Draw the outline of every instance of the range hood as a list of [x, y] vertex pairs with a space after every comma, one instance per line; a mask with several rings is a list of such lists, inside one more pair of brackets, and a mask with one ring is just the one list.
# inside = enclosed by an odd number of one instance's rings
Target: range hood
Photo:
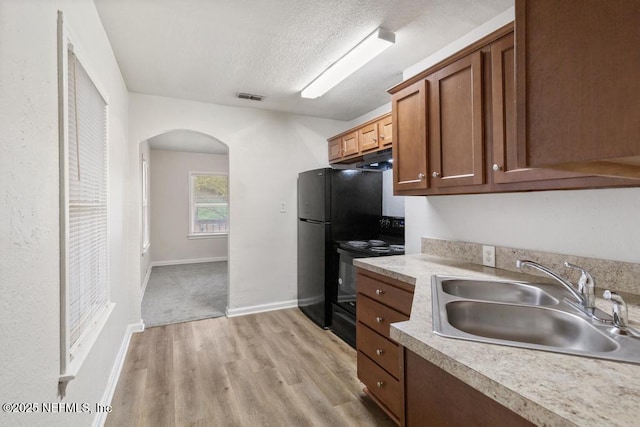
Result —
[[364, 154], [361, 161], [359, 161], [354, 164], [355, 168], [369, 170], [387, 170], [392, 168], [392, 148], [387, 149], [368, 154]]

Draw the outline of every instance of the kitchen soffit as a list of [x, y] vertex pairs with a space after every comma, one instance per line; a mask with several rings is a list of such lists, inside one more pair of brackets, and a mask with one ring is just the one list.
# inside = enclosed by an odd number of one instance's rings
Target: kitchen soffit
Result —
[[[128, 88], [132, 92], [207, 102], [225, 105], [258, 108], [340, 120], [350, 120], [390, 101], [386, 89], [402, 81], [402, 71], [499, 14], [513, 5], [513, 0], [354, 0], [95, 0], [96, 6]], [[396, 33], [396, 44], [320, 98], [306, 99], [300, 97], [300, 91], [333, 62], [379, 26]], [[258, 93], [266, 97], [259, 103], [236, 98], [238, 92]]]

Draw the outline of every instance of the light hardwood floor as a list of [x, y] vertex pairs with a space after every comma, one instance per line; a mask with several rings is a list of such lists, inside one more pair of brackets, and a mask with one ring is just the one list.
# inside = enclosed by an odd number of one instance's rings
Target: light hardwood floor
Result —
[[224, 317], [151, 328], [133, 336], [112, 403], [113, 410], [107, 418], [106, 426], [386, 426], [395, 425], [362, 391], [362, 385], [356, 377], [356, 351], [331, 333], [320, 329], [296, 308], [231, 318]]

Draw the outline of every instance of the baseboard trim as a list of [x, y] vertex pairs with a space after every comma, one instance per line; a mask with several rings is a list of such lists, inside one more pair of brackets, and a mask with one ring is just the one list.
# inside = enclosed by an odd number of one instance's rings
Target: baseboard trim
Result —
[[[110, 374], [105, 391], [100, 403], [103, 406], [111, 405], [112, 399], [123, 367], [130, 342], [133, 333], [143, 332], [145, 327], [144, 323], [141, 319], [140, 322], [128, 325], [115, 361]], [[104, 412], [99, 412], [94, 419], [93, 427], [104, 427], [108, 413]]]
[[298, 299], [294, 300], [272, 303], [237, 308], [227, 309], [226, 312], [227, 317], [233, 317], [246, 315], [277, 310], [296, 307], [298, 306]]
[[222, 261], [226, 261], [229, 259], [226, 257], [212, 257], [210, 258], [188, 259], [178, 260], [156, 261], [150, 263], [150, 267], [161, 266], [188, 264], [201, 263]]
[[140, 295], [141, 299], [143, 298], [146, 291], [146, 287], [147, 287], [151, 272], [152, 268], [151, 262], [147, 269], [141, 290], [141, 294]]

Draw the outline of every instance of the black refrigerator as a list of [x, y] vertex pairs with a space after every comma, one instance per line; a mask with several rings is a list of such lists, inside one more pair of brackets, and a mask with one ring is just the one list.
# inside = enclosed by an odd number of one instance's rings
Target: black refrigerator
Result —
[[337, 290], [337, 255], [335, 242], [344, 240], [371, 239], [377, 236], [382, 209], [382, 176], [380, 172], [356, 170], [342, 170], [325, 168], [300, 173], [298, 179], [298, 305], [302, 312], [321, 327], [326, 328], [331, 325], [331, 302]]

